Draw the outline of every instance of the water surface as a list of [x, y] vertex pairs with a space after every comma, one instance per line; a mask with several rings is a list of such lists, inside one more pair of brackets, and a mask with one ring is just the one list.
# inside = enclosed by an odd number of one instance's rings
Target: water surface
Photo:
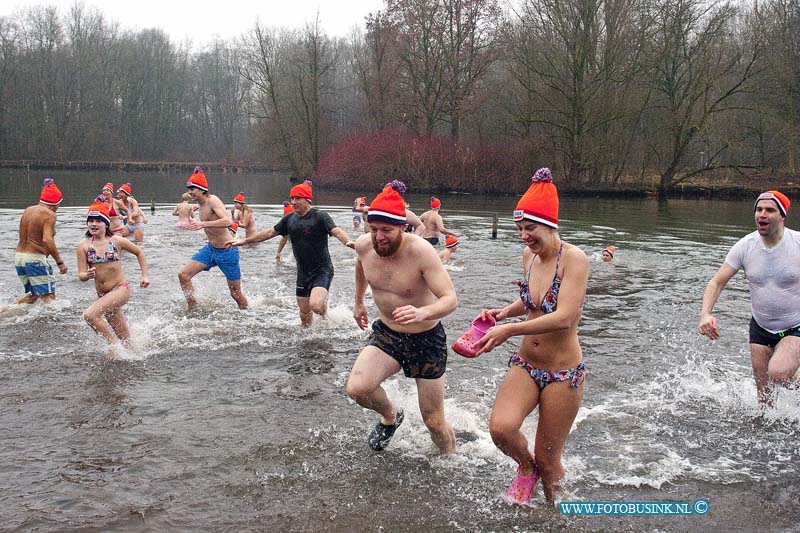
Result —
[[[60, 279], [56, 304], [0, 314], [0, 515], [7, 530], [346, 531], [748, 530], [793, 528], [798, 520], [798, 394], [786, 391], [766, 414], [757, 411], [747, 343], [749, 300], [743, 276], [734, 277], [716, 307], [723, 337], [714, 344], [695, 333], [703, 289], [734, 241], [753, 229], [752, 202], [671, 201], [666, 206], [647, 200], [561, 199], [562, 236], [592, 257], [589, 288], [580, 331], [588, 371], [585, 398], [564, 452], [570, 501], [709, 500], [711, 511], [706, 516], [565, 518], [546, 509], [540, 489], [530, 507], [512, 508], [502, 497], [514, 471], [513, 463], [494, 447], [487, 430], [494, 396], [517, 338], [477, 360], [449, 354], [446, 414], [460, 436], [457, 454], [438, 456], [420, 419], [414, 382], [397, 376], [385, 383], [390, 396], [406, 410], [406, 421], [385, 453], [373, 453], [365, 439], [377, 417], [347, 400], [344, 390], [347, 374], [365, 338], [352, 319], [354, 253], [332, 238], [330, 247], [336, 273], [331, 289], [329, 320], [301, 329], [293, 296], [295, 265], [287, 248], [282, 264], [274, 261], [277, 239], [242, 250], [243, 286], [252, 308], [239, 312], [218, 269], [195, 277], [202, 314], [188, 317], [176, 271], [203, 243], [202, 234], [176, 231], [171, 211], [184, 187], [185, 176], [127, 176], [145, 206], [156, 193], [156, 213], [150, 215], [144, 246], [150, 266], [151, 288], [135, 289], [125, 310], [136, 346], [117, 364], [99, 363], [106, 344], [82, 321], [81, 313], [95, 298], [93, 287], [76, 279], [75, 246], [83, 233], [85, 208], [108, 177], [76, 173], [55, 176], [66, 197], [58, 212], [57, 243], [71, 271]], [[443, 321], [451, 343], [481, 308], [507, 304], [517, 296], [513, 280], [521, 276], [521, 247], [509, 217], [515, 198], [443, 195], [445, 224], [464, 233], [449, 269], [459, 294], [460, 307]], [[12, 265], [21, 208], [36, 201], [42, 176], [1, 175], [0, 250], [0, 302], [9, 303], [22, 294]], [[240, 189], [252, 200], [259, 228], [277, 223], [289, 183], [284, 175], [242, 176], [209, 176], [212, 188], [228, 203]], [[351, 193], [318, 192], [314, 201], [351, 233]], [[598, 254], [607, 243], [618, 248], [615, 265], [599, 262]], [[130, 281], [139, 282], [135, 259], [126, 256], [124, 266]], [[493, 212], [502, 214], [497, 241], [490, 239]], [[411, 204], [421, 214], [428, 197], [412, 194]], [[532, 442], [537, 419], [534, 413], [523, 427]]]

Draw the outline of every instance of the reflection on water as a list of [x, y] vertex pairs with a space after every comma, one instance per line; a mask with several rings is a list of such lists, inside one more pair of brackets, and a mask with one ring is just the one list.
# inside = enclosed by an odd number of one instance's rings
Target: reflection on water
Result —
[[[150, 266], [151, 288], [135, 290], [125, 310], [135, 344], [123, 361], [104, 366], [100, 360], [106, 344], [84, 324], [80, 314], [95, 298], [92, 286], [77, 281], [74, 248], [83, 231], [85, 206], [105, 177], [80, 176], [65, 185], [70, 201], [58, 211], [57, 242], [71, 270], [60, 282], [55, 305], [0, 313], [0, 507], [9, 529], [237, 530], [436, 531], [723, 529], [791, 528], [797, 522], [799, 392], [785, 390], [772, 411], [757, 410], [747, 347], [748, 296], [742, 275], [734, 278], [716, 306], [724, 337], [713, 343], [694, 333], [703, 289], [735, 240], [753, 229], [751, 202], [673, 201], [665, 207], [651, 201], [565, 198], [561, 207], [562, 235], [594, 257], [580, 335], [588, 370], [586, 394], [565, 451], [569, 500], [710, 500], [712, 512], [702, 517], [636, 517], [564, 518], [545, 509], [540, 490], [531, 508], [512, 508], [502, 498], [514, 465], [492, 445], [487, 424], [495, 393], [518, 338], [477, 360], [449, 354], [446, 411], [458, 434], [458, 454], [437, 456], [418, 412], [415, 383], [397, 377], [387, 381], [387, 391], [407, 413], [406, 421], [385, 453], [370, 452], [365, 438], [376, 417], [355, 406], [343, 393], [347, 375], [365, 336], [352, 319], [354, 253], [332, 239], [330, 247], [336, 273], [331, 289], [330, 319], [301, 330], [293, 294], [295, 267], [287, 250], [283, 264], [273, 262], [277, 240], [242, 249], [243, 286], [253, 308], [240, 312], [230, 298], [224, 278], [216, 269], [195, 278], [203, 313], [188, 317], [176, 277], [179, 267], [204, 243], [200, 233], [177, 232], [164, 195], [178, 197], [184, 184], [139, 180], [140, 188], [158, 187], [160, 203], [147, 228], [144, 246]], [[518, 296], [513, 281], [521, 275], [521, 246], [508, 216], [516, 199], [442, 195], [446, 224], [462, 232], [459, 249], [448, 266], [460, 298], [460, 308], [443, 322], [452, 341], [481, 308], [505, 305]], [[260, 228], [278, 221], [288, 182], [228, 177], [215, 185], [231, 198], [240, 189], [253, 196]], [[16, 229], [21, 207], [38, 197], [38, 181], [9, 183], [1, 182], [12, 205], [0, 210], [0, 225]], [[8, 303], [21, 294], [12, 265], [16, 231], [5, 231], [0, 242], [0, 302]], [[341, 226], [351, 232], [350, 193], [319, 192], [318, 200]], [[607, 243], [618, 247], [614, 265], [601, 262], [597, 255]], [[136, 261], [126, 256], [123, 268], [132, 282], [138, 279]], [[501, 213], [499, 239], [490, 240], [492, 213]], [[532, 439], [537, 419], [533, 414], [522, 427]], [[411, 197], [422, 212], [425, 195]]]

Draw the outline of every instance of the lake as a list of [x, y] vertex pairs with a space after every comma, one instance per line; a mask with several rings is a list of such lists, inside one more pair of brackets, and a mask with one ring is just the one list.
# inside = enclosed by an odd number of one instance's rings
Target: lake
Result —
[[[800, 520], [798, 458], [800, 392], [782, 390], [773, 409], [758, 411], [747, 343], [749, 296], [741, 273], [731, 281], [716, 307], [722, 338], [713, 343], [696, 332], [703, 290], [735, 241], [754, 229], [752, 201], [654, 200], [561, 198], [561, 235], [591, 256], [591, 271], [580, 334], [588, 374], [585, 397], [565, 450], [567, 501], [709, 501], [710, 511], [705, 515], [566, 517], [546, 508], [540, 487], [530, 507], [513, 507], [502, 498], [514, 474], [514, 463], [495, 448], [488, 433], [488, 414], [518, 338], [475, 360], [449, 353], [445, 410], [458, 435], [458, 453], [439, 457], [419, 416], [414, 382], [396, 376], [384, 384], [391, 398], [406, 410], [406, 421], [384, 453], [371, 452], [365, 440], [377, 417], [349, 401], [344, 390], [347, 374], [366, 337], [352, 318], [354, 252], [331, 238], [330, 249], [336, 272], [331, 288], [329, 318], [301, 329], [293, 293], [295, 266], [288, 248], [281, 263], [274, 260], [278, 239], [241, 249], [242, 286], [252, 307], [239, 312], [218, 269], [195, 277], [202, 313], [189, 317], [176, 272], [204, 242], [201, 232], [177, 232], [171, 211], [185, 188], [186, 175], [114, 176], [61, 171], [53, 176], [66, 197], [58, 213], [57, 242], [70, 270], [60, 278], [57, 301], [50, 306], [17, 307], [0, 314], [0, 504], [4, 530], [47, 531], [493, 531], [726, 530], [793, 529]], [[134, 290], [125, 310], [135, 345], [120, 362], [101, 364], [105, 342], [84, 323], [81, 312], [97, 298], [92, 285], [77, 280], [75, 247], [84, 232], [86, 207], [109, 178], [118, 186], [128, 180], [150, 219], [143, 244], [150, 268], [151, 288]], [[461, 244], [448, 268], [459, 295], [459, 308], [442, 321], [452, 344], [481, 308], [505, 305], [519, 296], [512, 281], [522, 276], [521, 245], [510, 217], [517, 198], [442, 194], [444, 224], [462, 233]], [[23, 294], [12, 265], [21, 208], [36, 203], [44, 173], [0, 172], [0, 257], [0, 303], [8, 304]], [[254, 208], [259, 229], [278, 222], [290, 184], [286, 175], [209, 175], [210, 189], [229, 205], [241, 190]], [[352, 197], [378, 193], [315, 191], [315, 203], [352, 235]], [[599, 253], [607, 243], [617, 246], [615, 265], [599, 262]], [[127, 256], [123, 266], [133, 285], [138, 285], [138, 266]], [[420, 215], [427, 207], [427, 195], [411, 194], [411, 207]], [[535, 412], [522, 427], [532, 442], [536, 425]], [[491, 240], [492, 214], [500, 216], [498, 239]], [[156, 211], [148, 211], [154, 194]]]

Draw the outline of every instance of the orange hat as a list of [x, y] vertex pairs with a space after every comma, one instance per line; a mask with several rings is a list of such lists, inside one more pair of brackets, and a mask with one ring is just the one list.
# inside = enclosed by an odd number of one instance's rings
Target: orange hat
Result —
[[207, 180], [205, 175], [201, 167], [196, 166], [193, 173], [190, 177], [186, 183], [186, 188], [196, 188], [206, 192], [208, 192], [209, 188]]
[[431, 209], [435, 209], [440, 208], [441, 204], [441, 200], [434, 196], [432, 196], [430, 200], [430, 205]]
[[299, 184], [295, 186], [290, 189], [289, 197], [294, 197], [305, 198], [311, 201], [312, 197], [312, 182], [309, 180], [304, 180], [303, 183]]
[[552, 175], [549, 168], [543, 167], [536, 171], [532, 179], [532, 183], [517, 205], [513, 215], [514, 222], [525, 219], [540, 223], [558, 229], [558, 216], [559, 200], [556, 186], [552, 182]]
[[113, 193], [114, 192], [114, 188], [113, 183], [109, 182], [103, 186], [102, 191], [106, 191], [107, 190]]
[[289, 201], [284, 201], [283, 204], [283, 214], [284, 216], [294, 212], [294, 208], [292, 206]]
[[91, 204], [87, 213], [87, 221], [94, 218], [101, 220], [110, 226], [110, 220], [109, 216], [110, 208], [108, 201], [105, 196], [101, 195], [95, 198], [92, 204]]
[[123, 192], [128, 196], [132, 196], [132, 189], [130, 183], [126, 183], [121, 186], [121, 187], [117, 189], [117, 192]]
[[386, 185], [370, 204], [367, 217], [367, 222], [382, 222], [394, 225], [404, 225], [407, 223], [406, 216], [405, 203], [399, 191], [391, 184], [391, 183]]
[[40, 202], [49, 205], [59, 205], [63, 199], [63, 195], [54, 182], [53, 178], [44, 178], [43, 187], [40, 197]]
[[765, 199], [770, 199], [775, 201], [782, 216], [784, 219], [786, 217], [791, 203], [788, 197], [779, 191], [775, 190], [770, 190], [760, 194], [757, 199], [755, 205], [757, 205], [758, 201]]
[[245, 197], [243, 193], [241, 191], [239, 194], [238, 193], [234, 199], [234, 202], [244, 204], [245, 202]]
[[234, 220], [230, 226], [228, 226], [228, 230], [232, 232], [235, 236], [239, 226], [238, 222], [235, 221]]
[[615, 247], [609, 245], [604, 248], [603, 252], [605, 252], [609, 253], [612, 259], [615, 253]]
[[445, 240], [445, 244], [446, 248], [451, 248], [457, 246], [459, 243], [458, 238], [454, 236], [448, 235]]

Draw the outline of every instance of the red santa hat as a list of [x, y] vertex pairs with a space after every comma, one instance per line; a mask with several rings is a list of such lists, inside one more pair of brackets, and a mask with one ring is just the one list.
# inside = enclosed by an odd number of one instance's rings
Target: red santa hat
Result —
[[242, 204], [246, 203], [245, 202], [245, 197], [243, 193], [244, 192], [239, 192], [234, 199], [234, 202]]
[[112, 193], [114, 192], [114, 188], [113, 183], [109, 182], [105, 184], [102, 189], [103, 192], [107, 190], [111, 192]]
[[122, 192], [126, 194], [128, 196], [132, 196], [132, 190], [131, 185], [130, 183], [126, 183], [121, 186], [121, 187], [117, 189], [117, 192]]
[[448, 235], [445, 240], [445, 244], [446, 248], [452, 248], [458, 245], [459, 243], [458, 238], [454, 236]]
[[196, 188], [208, 193], [209, 188], [207, 179], [201, 167], [196, 166], [193, 173], [190, 177], [186, 183], [186, 188]]
[[529, 220], [558, 229], [558, 218], [559, 200], [556, 186], [552, 183], [552, 175], [549, 168], [543, 167], [536, 171], [531, 184], [516, 206], [513, 216], [514, 221]]
[[289, 201], [284, 201], [283, 204], [283, 214], [284, 216], [294, 212], [294, 208], [292, 206]]
[[770, 190], [760, 194], [757, 199], [753, 210], [760, 200], [768, 199], [775, 201], [780, 212], [783, 218], [786, 218], [791, 202], [787, 196], [779, 191], [775, 190]]
[[304, 180], [303, 183], [299, 184], [295, 186], [290, 189], [289, 198], [294, 197], [303, 198], [311, 200], [313, 195], [312, 190], [312, 180]]
[[430, 205], [431, 209], [435, 209], [440, 208], [441, 204], [441, 203], [440, 199], [434, 196], [431, 196], [430, 203]]
[[608, 245], [610, 246], [606, 246], [603, 251], [607, 253], [613, 258], [615, 253], [615, 248], [616, 247]]
[[63, 195], [59, 189], [55, 184], [53, 178], [44, 178], [43, 186], [40, 197], [40, 202], [47, 205], [59, 205], [63, 199]]
[[394, 225], [403, 225], [407, 224], [406, 215], [405, 203], [400, 193], [392, 184], [387, 184], [384, 188], [369, 205], [367, 217], [367, 222], [382, 222]]
[[94, 218], [103, 221], [106, 225], [110, 226], [110, 206], [105, 196], [101, 195], [96, 197], [90, 206], [87, 213], [87, 221]]

